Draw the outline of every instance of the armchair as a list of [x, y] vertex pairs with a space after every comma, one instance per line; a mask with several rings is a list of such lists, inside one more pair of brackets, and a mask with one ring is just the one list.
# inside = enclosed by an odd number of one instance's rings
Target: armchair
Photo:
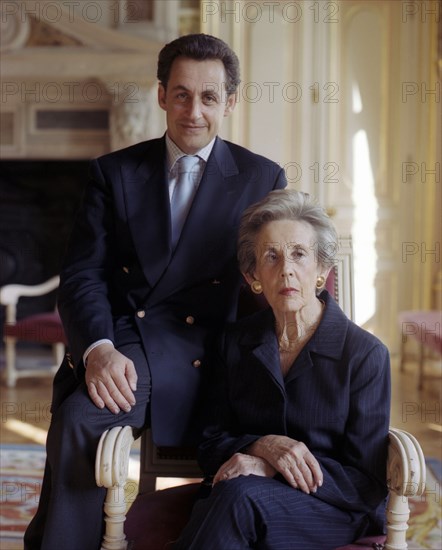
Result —
[[48, 375], [48, 368], [16, 369], [16, 343], [22, 341], [43, 343], [52, 345], [55, 363], [51, 373], [61, 363], [65, 350], [66, 339], [63, 330], [61, 321], [56, 311], [36, 314], [17, 320], [17, 304], [21, 297], [32, 297], [44, 295], [56, 289], [59, 284], [59, 277], [55, 276], [40, 285], [30, 285], [12, 284], [3, 286], [0, 290], [0, 304], [6, 305], [6, 315], [4, 329], [5, 357], [6, 361], [6, 382], [8, 387], [15, 387], [17, 378]]
[[[407, 550], [406, 536], [410, 511], [408, 504], [408, 497], [424, 494], [426, 469], [423, 452], [417, 440], [411, 434], [391, 427], [389, 435], [389, 447], [387, 465], [387, 481], [389, 489], [389, 496], [387, 510], [387, 536], [366, 538], [358, 541], [353, 545], [342, 547], [336, 550], [349, 550], [353, 548], [372, 549], [374, 544], [385, 544], [384, 550]], [[199, 482], [183, 486], [171, 488], [139, 495], [129, 511], [134, 521], [128, 522], [126, 533], [133, 545], [132, 550], [163, 550], [177, 537], [190, 516], [191, 508], [198, 494]], [[105, 432], [100, 439], [96, 457], [96, 480], [98, 485], [108, 488], [104, 509], [106, 528], [101, 550], [127, 550], [128, 544], [125, 533], [126, 510], [127, 506], [124, 488], [127, 477], [130, 448], [134, 440], [131, 428], [127, 426], [114, 428]], [[146, 525], [156, 526], [149, 530]]]

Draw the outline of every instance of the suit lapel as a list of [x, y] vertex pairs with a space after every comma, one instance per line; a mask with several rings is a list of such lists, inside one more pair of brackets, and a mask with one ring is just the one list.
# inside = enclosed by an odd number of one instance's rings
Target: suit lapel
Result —
[[225, 228], [229, 214], [237, 200], [237, 195], [241, 186], [237, 185], [238, 168], [227, 146], [221, 139], [217, 138], [206, 166], [197, 192], [182, 231], [181, 236], [167, 269], [157, 286], [149, 297], [149, 301], [157, 302], [181, 288], [191, 280], [195, 279], [196, 275], [203, 276], [211, 262], [211, 258], [217, 251], [222, 243], [224, 258], [228, 253], [228, 246], [232, 246], [232, 255], [235, 245], [235, 236], [228, 236], [219, 228]]
[[125, 197], [128, 222], [144, 274], [151, 287], [155, 285], [166, 268], [171, 256], [170, 241], [170, 210], [165, 161], [165, 138], [151, 141], [145, 155], [136, 169], [129, 173], [123, 173], [126, 168], [122, 167], [122, 178]]
[[243, 348], [245, 353], [249, 354], [253, 357], [255, 366], [257, 363], [260, 368], [267, 370], [270, 375], [283, 392], [285, 391], [284, 386], [284, 381], [281, 373], [277, 340], [273, 329], [274, 325], [274, 318], [272, 310], [269, 308], [263, 312], [256, 314], [255, 318], [257, 321], [256, 329], [245, 332], [241, 339], [240, 344]]
[[290, 369], [285, 379], [286, 386], [291, 382], [313, 367], [312, 354], [336, 360], [341, 359], [347, 331], [348, 324], [348, 320], [327, 291], [323, 291], [320, 297], [326, 304], [326, 306], [323, 317], [317, 329], [310, 340], [307, 343], [296, 360], [294, 367]]
[[208, 230], [216, 230], [224, 218], [224, 213], [230, 209], [229, 195], [234, 195], [236, 178], [229, 179], [238, 174], [238, 169], [229, 149], [221, 139], [217, 138], [206, 166], [196, 195], [191, 208], [176, 249], [175, 254], [189, 254], [188, 245], [189, 239]]

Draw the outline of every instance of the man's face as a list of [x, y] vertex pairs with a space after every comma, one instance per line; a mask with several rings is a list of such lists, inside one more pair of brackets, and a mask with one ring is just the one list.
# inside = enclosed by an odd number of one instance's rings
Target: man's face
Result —
[[184, 57], [177, 57], [172, 65], [166, 90], [160, 83], [158, 93], [159, 106], [167, 112], [167, 131], [169, 136], [181, 150], [187, 154], [194, 154], [209, 143], [219, 132], [222, 124], [223, 118], [231, 113], [235, 104], [235, 95], [227, 96], [225, 90], [226, 77], [223, 63], [219, 60], [209, 60], [199, 61]]

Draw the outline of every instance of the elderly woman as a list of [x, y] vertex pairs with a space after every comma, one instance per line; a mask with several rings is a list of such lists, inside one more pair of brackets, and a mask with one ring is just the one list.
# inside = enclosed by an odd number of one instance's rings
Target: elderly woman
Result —
[[305, 193], [284, 190], [271, 192], [264, 200], [245, 211], [240, 226], [238, 250], [239, 266], [254, 293], [262, 293], [271, 307], [229, 326], [220, 340], [216, 388], [216, 423], [207, 429], [200, 450], [200, 463], [206, 474], [213, 476], [213, 487], [209, 496], [196, 504], [190, 520], [175, 548], [200, 550], [273, 549], [326, 550], [350, 543], [361, 536], [383, 533], [387, 489], [385, 477], [390, 407], [390, 375], [388, 350], [379, 340], [347, 319], [324, 287], [337, 247], [336, 232], [326, 214]]

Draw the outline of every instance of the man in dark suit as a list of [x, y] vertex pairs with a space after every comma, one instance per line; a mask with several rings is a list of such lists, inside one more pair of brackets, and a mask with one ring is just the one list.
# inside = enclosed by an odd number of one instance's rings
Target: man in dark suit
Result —
[[[276, 188], [286, 187], [284, 171], [273, 162], [217, 137], [223, 120], [234, 108], [240, 68], [236, 54], [221, 40], [205, 35], [188, 35], [171, 42], [160, 52], [158, 66], [159, 89], [158, 99], [167, 116], [167, 135], [99, 158], [92, 163], [90, 182], [73, 231], [61, 275], [59, 307], [71, 351], [54, 379], [53, 416], [47, 443], [47, 463], [38, 512], [27, 530], [24, 547], [28, 550], [94, 550], [99, 547], [103, 526], [104, 489], [95, 487], [94, 460], [99, 437], [107, 429], [120, 424], [140, 429], [151, 426], [154, 440], [158, 445], [196, 444], [203, 419], [196, 413], [208, 339], [211, 333], [235, 317], [241, 280], [236, 261], [236, 234], [241, 211]], [[182, 168], [190, 158], [193, 168]]]

